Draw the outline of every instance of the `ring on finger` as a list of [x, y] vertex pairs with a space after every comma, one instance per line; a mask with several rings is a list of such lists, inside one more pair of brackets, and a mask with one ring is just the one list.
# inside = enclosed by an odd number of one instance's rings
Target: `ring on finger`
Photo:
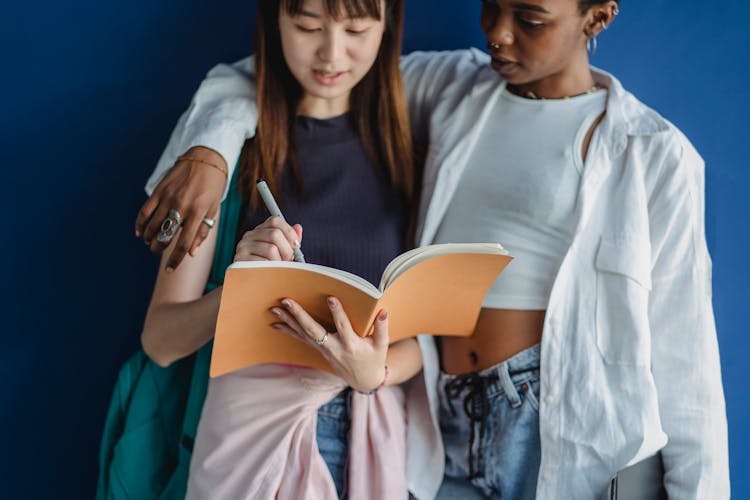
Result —
[[318, 346], [322, 346], [327, 342], [329, 335], [329, 334], [327, 331], [322, 338], [315, 340], [315, 342]]
[[167, 218], [163, 221], [156, 236], [156, 240], [161, 243], [169, 243], [174, 237], [182, 222], [182, 217], [178, 210], [170, 209]]
[[216, 219], [207, 217], [202, 219], [202, 223], [203, 223], [208, 226], [209, 229], [213, 228], [215, 226], [216, 222]]

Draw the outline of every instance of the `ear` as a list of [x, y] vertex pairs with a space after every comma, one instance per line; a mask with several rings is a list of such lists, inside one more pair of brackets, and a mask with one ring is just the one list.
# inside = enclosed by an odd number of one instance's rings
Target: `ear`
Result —
[[619, 8], [618, 4], [615, 0], [611, 0], [604, 3], [592, 6], [585, 15], [584, 32], [588, 38], [593, 38], [597, 36], [608, 27], [612, 23], [619, 12]]

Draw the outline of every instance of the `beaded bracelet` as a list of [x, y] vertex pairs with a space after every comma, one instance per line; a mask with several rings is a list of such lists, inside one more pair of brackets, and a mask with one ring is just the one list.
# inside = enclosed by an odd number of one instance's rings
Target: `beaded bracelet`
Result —
[[184, 156], [179, 156], [177, 161], [190, 161], [209, 166], [218, 170], [224, 175], [225, 179], [228, 179], [228, 173], [225, 169], [220, 166], [210, 162], [198, 158], [182, 155]]
[[383, 379], [379, 385], [375, 388], [369, 392], [361, 391], [354, 389], [359, 393], [365, 395], [373, 395], [379, 390], [386, 385], [387, 382], [389, 377], [390, 373], [389, 369], [387, 365], [385, 365], [384, 375]]

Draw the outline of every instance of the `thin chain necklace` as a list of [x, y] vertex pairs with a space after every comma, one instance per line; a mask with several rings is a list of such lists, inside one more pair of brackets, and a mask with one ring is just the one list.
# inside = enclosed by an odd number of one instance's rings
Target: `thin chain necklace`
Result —
[[577, 97], [593, 93], [603, 88], [602, 86], [595, 82], [594, 85], [585, 91], [581, 93], [573, 95], [560, 97], [561, 98], [548, 98], [539, 96], [532, 91], [529, 91], [524, 93], [516, 90], [514, 86], [510, 85], [507, 86], [508, 90], [514, 94], [524, 98], [536, 100], [566, 100]]

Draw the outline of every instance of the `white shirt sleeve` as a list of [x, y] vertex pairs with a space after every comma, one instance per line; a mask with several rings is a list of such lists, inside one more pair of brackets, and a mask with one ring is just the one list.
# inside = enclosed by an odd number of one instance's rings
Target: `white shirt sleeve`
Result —
[[[486, 65], [489, 57], [476, 49], [434, 52], [417, 51], [401, 58], [401, 69], [411, 122], [413, 136], [416, 143], [424, 145], [428, 143], [430, 134], [429, 127], [432, 112], [440, 101], [446, 97], [445, 91], [453, 85], [464, 85], [473, 83], [459, 76], [469, 74], [475, 74], [478, 66]], [[454, 96], [462, 93], [453, 92]]]
[[[167, 145], [145, 187], [146, 192], [150, 195], [169, 169], [173, 166], [178, 156], [195, 146], [205, 146], [218, 152], [225, 159], [231, 177], [245, 141], [255, 134], [258, 119], [257, 114], [254, 57], [249, 57], [231, 65], [221, 64], [213, 68], [207, 75], [194, 96], [189, 108], [179, 119]], [[429, 120], [431, 111], [441, 98], [442, 92], [456, 80], [455, 75], [487, 62], [477, 50], [461, 50], [448, 52], [415, 52], [402, 58], [401, 65], [404, 85], [411, 118], [412, 129], [417, 140], [426, 145], [429, 135]]]
[[187, 111], [180, 117], [167, 145], [145, 187], [146, 192], [150, 195], [169, 169], [173, 166], [178, 156], [195, 146], [204, 146], [214, 150], [221, 154], [228, 166], [230, 178], [238, 161], [244, 142], [254, 135], [257, 125], [257, 112], [255, 98], [255, 72], [254, 57], [249, 57], [231, 65], [219, 64], [210, 71], [198, 89]]
[[652, 289], [649, 302], [649, 316], [652, 340], [652, 370], [657, 389], [662, 426], [668, 437], [668, 443], [662, 451], [665, 468], [665, 483], [669, 498], [690, 499], [729, 499], [729, 487], [727, 421], [711, 292], [711, 261], [705, 239], [704, 220], [704, 162], [686, 139], [676, 132], [672, 152], [662, 164], [651, 188], [652, 194], [649, 203], [652, 249]]

